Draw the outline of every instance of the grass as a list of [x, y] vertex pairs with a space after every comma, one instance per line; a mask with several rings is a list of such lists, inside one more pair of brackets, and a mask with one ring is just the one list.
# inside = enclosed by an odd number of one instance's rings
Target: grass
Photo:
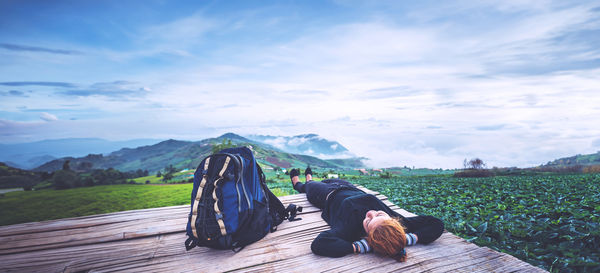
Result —
[[[0, 225], [6, 225], [90, 215], [129, 210], [160, 207], [190, 204], [190, 198], [193, 184], [151, 185], [164, 183], [162, 177], [148, 176], [139, 178], [138, 183], [145, 183], [146, 180], [150, 180], [152, 184], [144, 184], [132, 185], [128, 184], [116, 185], [108, 185], [61, 190], [45, 189], [47, 190], [9, 192], [0, 196]], [[283, 196], [295, 193], [289, 181], [283, 181], [267, 184], [276, 196]]]
[[147, 182], [145, 181], [150, 181], [149, 184], [164, 184], [165, 182], [161, 179], [163, 179], [162, 175], [161, 177], [157, 177], [156, 175], [149, 175], [151, 176], [140, 177], [132, 179], [137, 183], [140, 184], [144, 184]]
[[6, 225], [89, 215], [129, 210], [189, 204], [192, 184], [177, 184], [175, 185], [110, 185], [60, 190], [46, 190], [22, 192], [14, 192], [6, 193], [4, 197], [0, 197], [0, 225]]

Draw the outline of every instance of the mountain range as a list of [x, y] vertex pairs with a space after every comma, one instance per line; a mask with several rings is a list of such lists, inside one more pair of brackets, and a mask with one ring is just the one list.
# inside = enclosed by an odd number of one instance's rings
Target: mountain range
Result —
[[225, 141], [229, 141], [236, 146], [252, 146], [257, 160], [267, 166], [284, 168], [295, 167], [304, 167], [308, 165], [321, 168], [359, 168], [364, 167], [363, 158], [343, 158], [323, 160], [313, 156], [297, 154], [285, 152], [270, 144], [248, 139], [232, 133], [228, 133], [216, 138], [211, 138], [194, 142], [169, 139], [152, 145], [141, 146], [136, 148], [124, 148], [108, 154], [89, 154], [83, 157], [65, 157], [49, 161], [32, 170], [49, 172], [61, 169], [65, 161], [69, 161], [70, 168], [74, 170], [104, 169], [113, 168], [122, 171], [134, 171], [140, 169], [157, 172], [169, 165], [182, 169], [194, 169], [204, 157], [212, 153], [212, 147]]
[[106, 154], [125, 147], [136, 147], [158, 143], [161, 140], [155, 139], [138, 139], [123, 141], [112, 141], [96, 138], [70, 138], [66, 139], [45, 140], [36, 142], [12, 144], [0, 144], [0, 162], [5, 162], [7, 165], [23, 169], [32, 169], [42, 164], [58, 158], [69, 156], [76, 157], [84, 156], [88, 154]]

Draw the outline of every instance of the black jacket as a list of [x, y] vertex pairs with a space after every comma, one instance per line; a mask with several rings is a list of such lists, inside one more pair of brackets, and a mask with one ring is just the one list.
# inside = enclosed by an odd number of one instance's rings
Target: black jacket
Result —
[[427, 244], [439, 238], [445, 228], [442, 221], [432, 216], [404, 217], [392, 210], [380, 200], [374, 196], [357, 190], [341, 190], [333, 194], [329, 199], [325, 208], [322, 213], [322, 218], [330, 225], [331, 229], [320, 233], [310, 246], [314, 254], [325, 256], [334, 257], [340, 257], [354, 252], [352, 242], [359, 240], [366, 235], [362, 223], [368, 210], [383, 210], [391, 216], [399, 218], [407, 233], [415, 233], [418, 237], [418, 243]]

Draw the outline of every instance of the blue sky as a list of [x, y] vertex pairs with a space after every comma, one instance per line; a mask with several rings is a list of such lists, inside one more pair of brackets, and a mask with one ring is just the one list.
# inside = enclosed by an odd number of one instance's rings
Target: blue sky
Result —
[[594, 1], [426, 1], [21, 1], [0, 1], [0, 144], [73, 137], [98, 137], [115, 140], [139, 138], [168, 138], [197, 140], [225, 133], [287, 135], [314, 133], [339, 142], [357, 155], [368, 157], [373, 166], [461, 167], [463, 158], [481, 157], [490, 166], [533, 166], [564, 156], [600, 151], [600, 26], [600, 3]]

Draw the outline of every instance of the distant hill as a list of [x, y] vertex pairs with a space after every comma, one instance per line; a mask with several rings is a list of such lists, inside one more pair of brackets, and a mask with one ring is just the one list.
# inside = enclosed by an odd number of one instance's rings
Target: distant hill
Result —
[[245, 136], [249, 139], [268, 144], [285, 152], [290, 153], [307, 155], [330, 159], [331, 158], [351, 158], [356, 156], [351, 154], [349, 150], [336, 141], [333, 141], [323, 138], [316, 134], [302, 134], [304, 135], [290, 136], [280, 136], [258, 135], [251, 135]]
[[31, 169], [51, 160], [68, 156], [75, 157], [84, 156], [88, 154], [106, 154], [125, 147], [137, 147], [157, 143], [161, 140], [153, 139], [139, 139], [123, 141], [111, 141], [98, 138], [69, 138], [63, 139], [46, 140], [35, 142], [12, 144], [0, 144], [0, 162], [5, 162], [7, 165], [23, 169]]
[[553, 161], [549, 162], [542, 166], [557, 167], [565, 167], [577, 165], [587, 166], [590, 165], [600, 165], [600, 151], [596, 152], [598, 153], [583, 155], [579, 154], [574, 156], [557, 159]]
[[99, 168], [103, 169], [112, 168], [122, 171], [134, 171], [140, 169], [155, 172], [163, 169], [170, 164], [181, 169], [194, 169], [205, 156], [211, 154], [213, 145], [220, 144], [224, 140], [231, 140], [233, 145], [240, 146], [251, 145], [255, 152], [255, 156], [259, 162], [269, 166], [287, 168], [292, 166], [303, 167], [309, 164], [314, 167], [327, 168], [354, 168], [363, 167], [362, 158], [330, 160], [323, 160], [312, 156], [286, 153], [279, 150], [270, 145], [251, 140], [232, 133], [228, 133], [216, 138], [211, 138], [196, 142], [173, 140], [168, 140], [152, 145], [143, 146], [135, 148], [124, 148], [106, 155], [98, 154], [90, 154], [84, 157], [66, 157], [50, 161], [34, 169], [36, 171], [44, 171], [49, 172], [61, 169], [65, 161], [69, 159], [71, 169], [84, 171]]
[[31, 171], [24, 170], [12, 167], [0, 162], [0, 189], [9, 188], [25, 188], [30, 187], [37, 183], [44, 174]]

